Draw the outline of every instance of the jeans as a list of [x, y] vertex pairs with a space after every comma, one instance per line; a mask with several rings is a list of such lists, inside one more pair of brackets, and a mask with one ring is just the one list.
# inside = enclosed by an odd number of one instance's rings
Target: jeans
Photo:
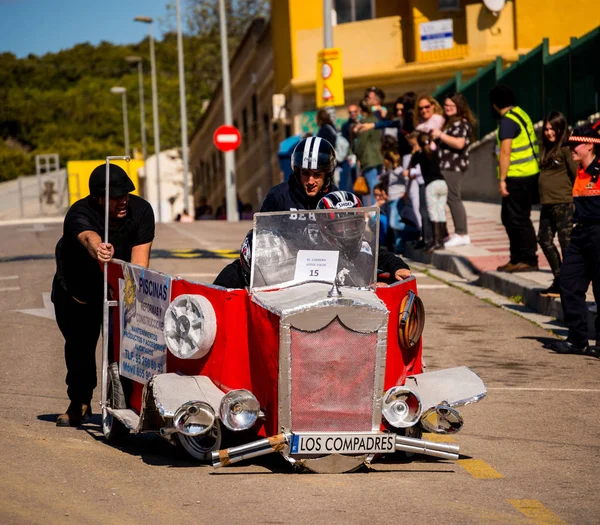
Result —
[[422, 240], [426, 243], [430, 243], [433, 239], [433, 229], [429, 215], [427, 207], [426, 193], [424, 183], [419, 186], [419, 209], [421, 216], [422, 223], [421, 234]]
[[538, 175], [523, 177], [507, 177], [506, 182], [506, 189], [510, 195], [502, 198], [501, 219], [509, 238], [510, 250], [510, 260], [511, 264], [524, 263], [534, 266], [538, 265], [537, 250], [537, 241], [535, 231], [530, 217], [533, 203], [539, 202]]
[[573, 223], [573, 215], [574, 207], [573, 203], [559, 203], [555, 204], [542, 205], [538, 234], [537, 238], [540, 246], [550, 265], [554, 276], [557, 277], [560, 271], [561, 259], [558, 251], [554, 243], [554, 238], [557, 233], [563, 258], [569, 244]]
[[454, 225], [455, 233], [461, 235], [468, 235], [466, 212], [461, 193], [462, 191], [462, 181], [464, 177], [464, 173], [459, 171], [442, 170], [441, 172], [448, 186], [448, 192], [447, 203], [450, 210]]
[[379, 178], [379, 174], [381, 170], [381, 166], [378, 166], [364, 169], [362, 173], [366, 179], [369, 187], [370, 194], [363, 197], [363, 202], [365, 206], [371, 206], [375, 205], [374, 188], [380, 181]]
[[340, 190], [352, 192], [354, 183], [356, 176], [356, 172], [355, 168], [351, 167], [348, 160], [344, 160], [340, 166], [341, 168], [339, 184], [338, 186]]
[[398, 200], [389, 201], [389, 219], [388, 223], [394, 235], [394, 253], [402, 253], [405, 242], [418, 239], [419, 233], [418, 227], [408, 222], [403, 221], [401, 215], [404, 204], [404, 199], [396, 199]]

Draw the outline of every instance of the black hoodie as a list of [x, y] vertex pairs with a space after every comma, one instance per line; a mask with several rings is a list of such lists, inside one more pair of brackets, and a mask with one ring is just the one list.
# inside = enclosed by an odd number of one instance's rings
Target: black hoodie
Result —
[[309, 197], [306, 193], [304, 187], [300, 184], [297, 173], [292, 173], [288, 182], [284, 182], [272, 188], [267, 195], [259, 212], [270, 212], [292, 210], [314, 210], [322, 197], [331, 192], [340, 190], [331, 182], [327, 185], [324, 185], [320, 192], [315, 197]]

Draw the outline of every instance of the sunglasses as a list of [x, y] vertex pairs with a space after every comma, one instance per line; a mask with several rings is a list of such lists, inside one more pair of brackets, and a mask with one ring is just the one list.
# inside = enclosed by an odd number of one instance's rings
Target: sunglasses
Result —
[[425, 110], [431, 108], [431, 104], [428, 105], [420, 106], [419, 107], [420, 112], [421, 110]]

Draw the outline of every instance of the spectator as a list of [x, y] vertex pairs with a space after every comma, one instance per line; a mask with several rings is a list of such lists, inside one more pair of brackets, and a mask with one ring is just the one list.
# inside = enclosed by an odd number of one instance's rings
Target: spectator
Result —
[[224, 197], [221, 204], [217, 209], [215, 214], [215, 218], [218, 220], [227, 220], [227, 207], [226, 198]]
[[385, 98], [385, 93], [380, 89], [376, 87], [370, 87], [365, 90], [364, 98], [369, 107], [371, 113], [378, 121], [386, 118], [387, 114], [387, 108], [383, 105]]
[[[350, 155], [342, 161], [340, 166], [341, 170], [339, 188], [344, 191], [352, 191], [353, 185], [356, 178], [356, 171], [355, 156], [353, 159], [353, 155]], [[359, 123], [360, 119], [360, 111], [358, 105], [354, 104], [350, 104], [348, 107], [348, 120], [342, 125], [341, 132], [342, 136], [348, 141], [351, 149], [353, 144], [352, 127]]]
[[600, 135], [597, 122], [596, 127], [587, 125], [575, 129], [569, 139], [569, 146], [572, 152], [573, 160], [580, 163], [573, 189], [574, 204], [575, 208], [574, 217], [576, 224], [572, 231], [570, 241], [565, 254], [560, 272], [560, 280], [561, 300], [565, 321], [568, 327], [568, 336], [566, 341], [561, 341], [550, 344], [550, 348], [559, 353], [587, 354], [600, 358], [600, 316], [596, 316], [595, 325], [596, 346], [589, 346], [588, 329], [588, 311], [586, 303], [586, 294], [591, 280], [596, 304], [600, 301], [600, 223]]
[[187, 223], [191, 222], [194, 222], [194, 218], [190, 215], [189, 214], [187, 209], [183, 209], [183, 213], [178, 215], [180, 223], [181, 222]]
[[333, 147], [335, 150], [337, 139], [337, 131], [335, 125], [332, 120], [330, 114], [323, 108], [318, 111], [316, 119], [319, 129], [316, 136], [324, 139], [328, 141]]
[[[379, 240], [379, 244], [389, 249], [391, 244], [388, 241], [390, 231], [389, 224], [389, 208], [387, 188], [385, 182], [380, 182], [374, 187], [375, 200], [375, 204], [380, 210]], [[374, 230], [372, 224], [370, 229]]]
[[548, 261], [554, 277], [553, 281], [550, 287], [542, 292], [543, 296], [560, 297], [559, 275], [561, 263], [560, 255], [554, 243], [554, 238], [557, 233], [563, 258], [570, 240], [573, 218], [573, 183], [577, 175], [577, 166], [570, 153], [566, 142], [568, 130], [566, 119], [560, 112], [551, 112], [544, 121], [541, 149], [539, 187], [540, 201], [542, 205], [537, 239]]
[[198, 217], [198, 220], [213, 220], [214, 218], [213, 210], [212, 206], [208, 205], [204, 208], [204, 213]]
[[57, 324], [65, 340], [65, 351], [67, 393], [71, 403], [65, 413], [59, 415], [56, 422], [57, 426], [78, 426], [91, 415], [91, 399], [97, 383], [96, 370], [96, 348], [103, 320], [103, 273], [100, 265], [116, 258], [148, 268], [151, 246], [154, 237], [155, 225], [153, 210], [149, 203], [140, 197], [130, 194], [136, 187], [123, 169], [112, 163], [109, 168], [109, 198], [108, 209], [109, 219], [108, 243], [104, 243], [105, 229], [105, 214], [106, 164], [101, 164], [92, 171], [89, 181], [90, 195], [74, 203], [68, 211], [64, 222], [63, 235], [56, 247], [56, 259], [57, 269], [53, 280], [51, 297], [54, 307]]
[[241, 220], [252, 220], [254, 215], [253, 210], [252, 204], [248, 203], [247, 203], [242, 206], [242, 210], [240, 216]]
[[424, 246], [425, 251], [430, 252], [443, 247], [443, 240], [446, 229], [446, 221], [445, 208], [448, 190], [440, 170], [437, 152], [432, 147], [434, 143], [429, 133], [415, 131], [409, 136], [411, 141], [416, 137], [419, 147], [414, 152], [410, 163], [412, 168], [405, 171], [405, 176], [416, 175], [418, 168], [423, 178], [426, 198], [426, 208], [433, 227], [433, 237], [430, 243]]
[[206, 214], [208, 206], [207, 202], [207, 198], [203, 196], [201, 196], [198, 200], [198, 205], [195, 209], [195, 219], [198, 220], [204, 215]]
[[[412, 119], [416, 130], [428, 133], [434, 129], [441, 129], [444, 124], [444, 120], [442, 108], [434, 98], [426, 94], [422, 94], [416, 98], [416, 106], [417, 112]], [[420, 204], [420, 212], [422, 220], [421, 241], [415, 245], [418, 248], [432, 247], [434, 233], [427, 207], [427, 201], [425, 193], [425, 183], [417, 164], [416, 176], [416, 180], [419, 186]]]
[[452, 215], [455, 231], [452, 237], [445, 242], [445, 247], [455, 247], [470, 244], [470, 238], [468, 234], [466, 212], [462, 199], [461, 192], [462, 180], [469, 164], [469, 156], [468, 151], [473, 135], [473, 131], [476, 121], [468, 105], [466, 98], [461, 93], [453, 93], [444, 100], [444, 109], [446, 121], [442, 129], [433, 129], [431, 133], [433, 138], [437, 140], [441, 172], [448, 188], [448, 205]]
[[531, 119], [524, 110], [517, 106], [514, 92], [507, 86], [497, 85], [489, 92], [489, 99], [493, 110], [500, 119], [496, 134], [497, 139], [499, 190], [502, 197], [502, 222], [509, 238], [510, 248], [510, 259], [508, 263], [498, 267], [497, 271], [513, 273], [538, 270], [537, 243], [534, 227], [530, 219], [532, 204], [539, 202], [538, 178], [539, 174], [537, 140]]
[[[381, 134], [380, 130], [372, 130], [360, 134], [356, 140], [355, 151], [360, 167], [362, 174], [365, 178], [369, 187], [370, 195], [364, 197], [365, 204], [370, 205], [374, 204], [374, 187], [379, 181], [379, 174], [382, 167], [383, 159], [380, 152]], [[375, 118], [370, 111], [370, 107], [365, 99], [359, 103], [363, 117], [363, 121], [368, 122], [375, 122]]]

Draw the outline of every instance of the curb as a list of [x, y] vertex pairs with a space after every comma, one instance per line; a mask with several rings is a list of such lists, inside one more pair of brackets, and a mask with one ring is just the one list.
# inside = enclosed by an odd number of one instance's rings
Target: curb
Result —
[[[407, 245], [405, 249], [405, 256], [414, 261], [432, 266], [437, 269], [459, 276], [473, 285], [488, 289], [500, 295], [510, 298], [519, 297], [521, 303], [537, 313], [557, 319], [560, 323], [565, 323], [560, 298], [545, 297], [540, 295], [541, 288], [539, 284], [519, 275], [493, 271], [480, 272], [472, 265], [467, 257], [459, 255], [443, 250], [427, 253]], [[588, 334], [595, 334], [595, 324], [596, 312], [589, 309], [595, 303], [588, 303]]]

